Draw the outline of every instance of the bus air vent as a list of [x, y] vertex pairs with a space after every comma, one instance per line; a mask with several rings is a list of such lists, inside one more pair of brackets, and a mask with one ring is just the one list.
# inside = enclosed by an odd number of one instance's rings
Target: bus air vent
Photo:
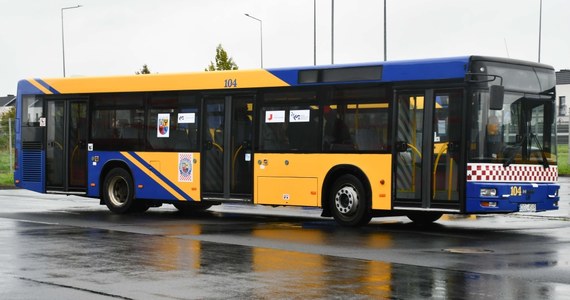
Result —
[[23, 174], [23, 181], [28, 182], [41, 182], [42, 174], [42, 151], [38, 149], [39, 150], [32, 150], [24, 149], [22, 156]]

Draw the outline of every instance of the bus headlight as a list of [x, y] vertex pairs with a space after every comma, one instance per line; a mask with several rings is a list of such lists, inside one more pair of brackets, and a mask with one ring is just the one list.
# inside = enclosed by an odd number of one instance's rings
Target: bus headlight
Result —
[[497, 189], [495, 188], [481, 188], [480, 192], [480, 196], [483, 197], [493, 197], [497, 195]]

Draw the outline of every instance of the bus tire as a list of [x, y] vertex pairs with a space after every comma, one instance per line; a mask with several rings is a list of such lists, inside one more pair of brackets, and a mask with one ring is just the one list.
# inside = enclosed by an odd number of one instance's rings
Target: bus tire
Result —
[[346, 174], [337, 179], [332, 186], [332, 191], [329, 203], [332, 214], [335, 220], [342, 226], [355, 227], [368, 224], [371, 219], [371, 215], [367, 197], [364, 186], [358, 178], [350, 174]]
[[407, 217], [413, 222], [420, 225], [428, 225], [433, 223], [439, 219], [443, 215], [442, 213], [434, 212], [415, 212], [413, 213], [407, 214]]
[[124, 214], [135, 211], [143, 211], [141, 205], [136, 205], [134, 198], [134, 186], [132, 178], [128, 171], [122, 168], [113, 168], [105, 177], [103, 188], [103, 200], [110, 211], [119, 214]]
[[182, 213], [189, 214], [204, 211], [208, 209], [213, 205], [208, 203], [194, 202], [177, 202], [172, 204]]

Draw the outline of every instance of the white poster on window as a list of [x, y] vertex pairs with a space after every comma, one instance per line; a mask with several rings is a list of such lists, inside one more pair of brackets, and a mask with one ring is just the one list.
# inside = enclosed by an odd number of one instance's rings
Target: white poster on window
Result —
[[281, 110], [277, 111], [266, 111], [265, 120], [266, 123], [284, 123], [285, 121], [285, 112], [284, 110]]
[[195, 123], [195, 113], [179, 113], [178, 116], [178, 123], [181, 124]]
[[169, 131], [170, 123], [170, 114], [158, 114], [157, 123], [157, 137], [160, 138], [168, 138], [170, 130]]
[[292, 110], [290, 111], [290, 115], [289, 122], [293, 123], [296, 122], [310, 122], [310, 110], [306, 109], [308, 110]]

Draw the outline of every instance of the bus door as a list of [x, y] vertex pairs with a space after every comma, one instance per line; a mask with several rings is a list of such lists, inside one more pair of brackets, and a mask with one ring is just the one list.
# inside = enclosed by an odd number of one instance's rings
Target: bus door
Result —
[[82, 194], [86, 192], [87, 174], [87, 165], [86, 161], [87, 157], [87, 101], [83, 100], [47, 100], [46, 134], [46, 191], [51, 192], [74, 193]]
[[253, 158], [252, 147], [253, 125], [253, 96], [206, 96], [203, 103], [204, 121], [202, 136], [203, 143], [201, 153], [202, 161], [201, 182], [202, 198], [206, 200], [222, 200], [251, 201], [253, 185]]
[[397, 120], [395, 154], [396, 168], [395, 177], [396, 187], [395, 208], [432, 209], [459, 211], [459, 183], [462, 177], [462, 153], [461, 149], [462, 111], [462, 90], [435, 91], [430, 89], [424, 91], [402, 92], [397, 95]]

